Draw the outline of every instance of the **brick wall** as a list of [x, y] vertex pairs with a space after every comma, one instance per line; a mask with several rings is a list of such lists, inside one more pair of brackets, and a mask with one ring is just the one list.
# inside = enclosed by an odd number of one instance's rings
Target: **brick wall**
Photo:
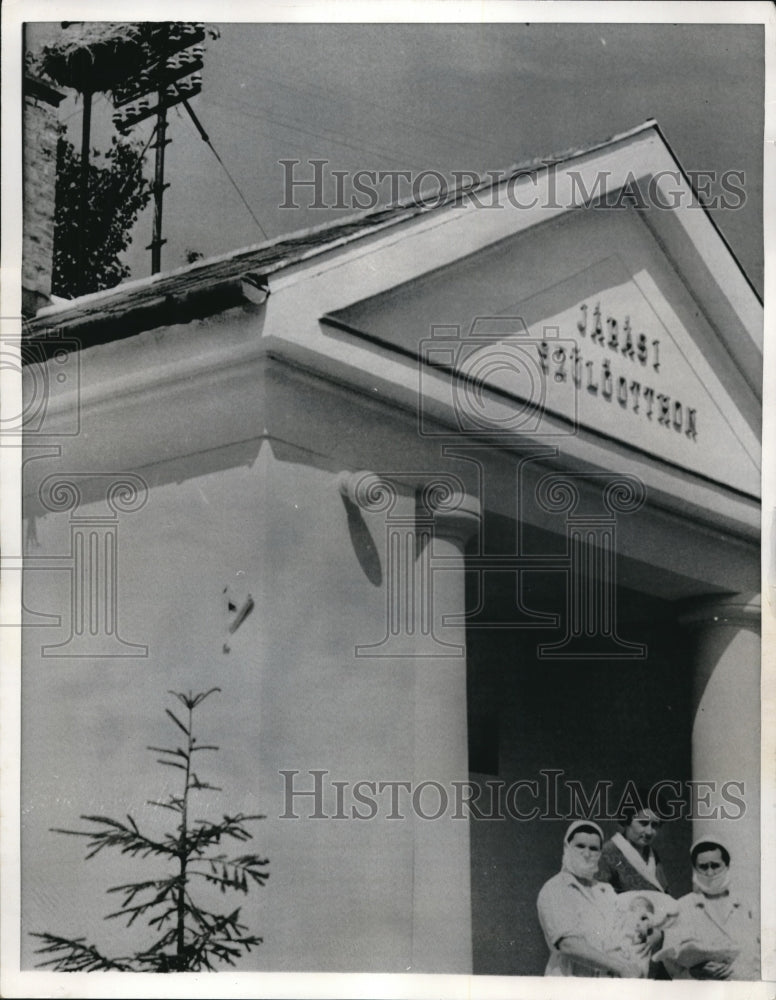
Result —
[[26, 76], [24, 82], [23, 148], [23, 231], [22, 304], [23, 312], [27, 317], [49, 301], [52, 274], [57, 142], [62, 129], [56, 110], [64, 95], [37, 78]]

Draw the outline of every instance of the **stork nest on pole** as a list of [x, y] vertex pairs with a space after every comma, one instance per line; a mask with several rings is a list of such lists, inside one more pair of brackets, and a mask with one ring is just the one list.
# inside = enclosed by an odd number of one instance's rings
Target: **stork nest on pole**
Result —
[[109, 92], [127, 79], [135, 76], [147, 66], [153, 55], [150, 51], [154, 29], [158, 32], [160, 25], [152, 23], [102, 23], [85, 22], [71, 25], [65, 30], [63, 39], [42, 48], [40, 66], [55, 83], [82, 92]]

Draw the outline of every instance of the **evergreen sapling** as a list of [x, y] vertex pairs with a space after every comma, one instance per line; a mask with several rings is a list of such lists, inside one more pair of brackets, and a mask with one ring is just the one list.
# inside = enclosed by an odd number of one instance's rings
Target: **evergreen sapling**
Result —
[[223, 840], [249, 841], [252, 836], [245, 827], [263, 815], [225, 814], [219, 822], [189, 818], [193, 793], [222, 790], [199, 777], [195, 767], [195, 754], [218, 751], [218, 745], [199, 743], [193, 732], [193, 711], [219, 687], [198, 694], [171, 692], [184, 706], [187, 714], [164, 710], [183, 738], [179, 747], [147, 747], [159, 755], [157, 763], [180, 771], [181, 792], [150, 804], [173, 813], [178, 820], [175, 829], [156, 839], [143, 833], [129, 813], [124, 821], [98, 815], [81, 815], [92, 828], [85, 830], [54, 829], [58, 833], [87, 838], [87, 860], [107, 848], [135, 858], [167, 859], [173, 866], [167, 875], [113, 886], [107, 891], [121, 896], [120, 907], [104, 919], [125, 918], [129, 927], [141, 917], [157, 936], [147, 948], [122, 957], [108, 958], [82, 937], [70, 938], [48, 933], [32, 933], [42, 941], [35, 953], [45, 956], [37, 965], [57, 971], [122, 971], [167, 972], [213, 970], [218, 963], [235, 964], [235, 960], [263, 942], [240, 922], [240, 907], [223, 914], [207, 908], [197, 899], [197, 884], [217, 887], [224, 894], [235, 892], [247, 895], [251, 888], [266, 884], [268, 860], [253, 853], [230, 857], [219, 849]]

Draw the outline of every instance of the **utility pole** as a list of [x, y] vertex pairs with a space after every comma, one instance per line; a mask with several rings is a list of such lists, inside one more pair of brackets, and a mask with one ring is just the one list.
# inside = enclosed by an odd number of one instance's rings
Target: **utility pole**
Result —
[[162, 236], [163, 202], [164, 190], [170, 185], [164, 182], [165, 148], [171, 141], [167, 137], [167, 110], [201, 91], [205, 33], [205, 24], [200, 22], [164, 22], [149, 25], [144, 42], [145, 59], [143, 65], [119, 87], [114, 88], [112, 95], [115, 111], [113, 121], [120, 133], [125, 135], [140, 122], [156, 114], [155, 141], [154, 215], [152, 241], [146, 248], [152, 252], [151, 274], [159, 273], [161, 269], [161, 249], [166, 241]]
[[165, 101], [164, 87], [160, 86], [156, 129], [155, 158], [154, 207], [153, 234], [152, 240], [146, 249], [150, 249], [152, 253], [152, 274], [160, 273], [161, 267], [161, 248], [166, 241], [162, 236], [162, 224], [163, 198], [164, 190], [170, 185], [164, 183], [164, 169], [165, 147], [171, 141], [166, 138], [167, 126], [167, 105]]
[[154, 215], [152, 241], [146, 248], [152, 252], [152, 274], [161, 271], [162, 226], [164, 189], [165, 148], [168, 143], [168, 109], [201, 93], [206, 36], [217, 38], [219, 33], [202, 22], [145, 21], [122, 23], [61, 22], [63, 28], [71, 27], [68, 41], [49, 46], [44, 50], [46, 71], [60, 85], [72, 87], [83, 96], [83, 110], [80, 176], [77, 181], [76, 217], [71, 250], [76, 272], [72, 284], [78, 293], [89, 291], [89, 243], [87, 231], [91, 215], [90, 208], [90, 138], [94, 93], [108, 93], [114, 106], [113, 122], [119, 134], [125, 136], [139, 123], [155, 116], [156, 122], [152, 138], [155, 142]]

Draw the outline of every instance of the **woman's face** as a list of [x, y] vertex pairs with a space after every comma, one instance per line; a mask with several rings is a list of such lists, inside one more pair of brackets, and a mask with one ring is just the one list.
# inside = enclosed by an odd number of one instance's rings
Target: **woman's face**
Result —
[[587, 863], [598, 860], [601, 849], [601, 844], [599, 836], [593, 832], [582, 832], [575, 833], [569, 842], [569, 848], [574, 854], [581, 858]]
[[635, 815], [624, 829], [624, 835], [628, 841], [636, 847], [645, 848], [651, 845], [662, 824], [659, 818], [649, 809]]
[[696, 870], [703, 874], [713, 876], [726, 867], [721, 851], [718, 848], [698, 853], [695, 862], [695, 866]]

